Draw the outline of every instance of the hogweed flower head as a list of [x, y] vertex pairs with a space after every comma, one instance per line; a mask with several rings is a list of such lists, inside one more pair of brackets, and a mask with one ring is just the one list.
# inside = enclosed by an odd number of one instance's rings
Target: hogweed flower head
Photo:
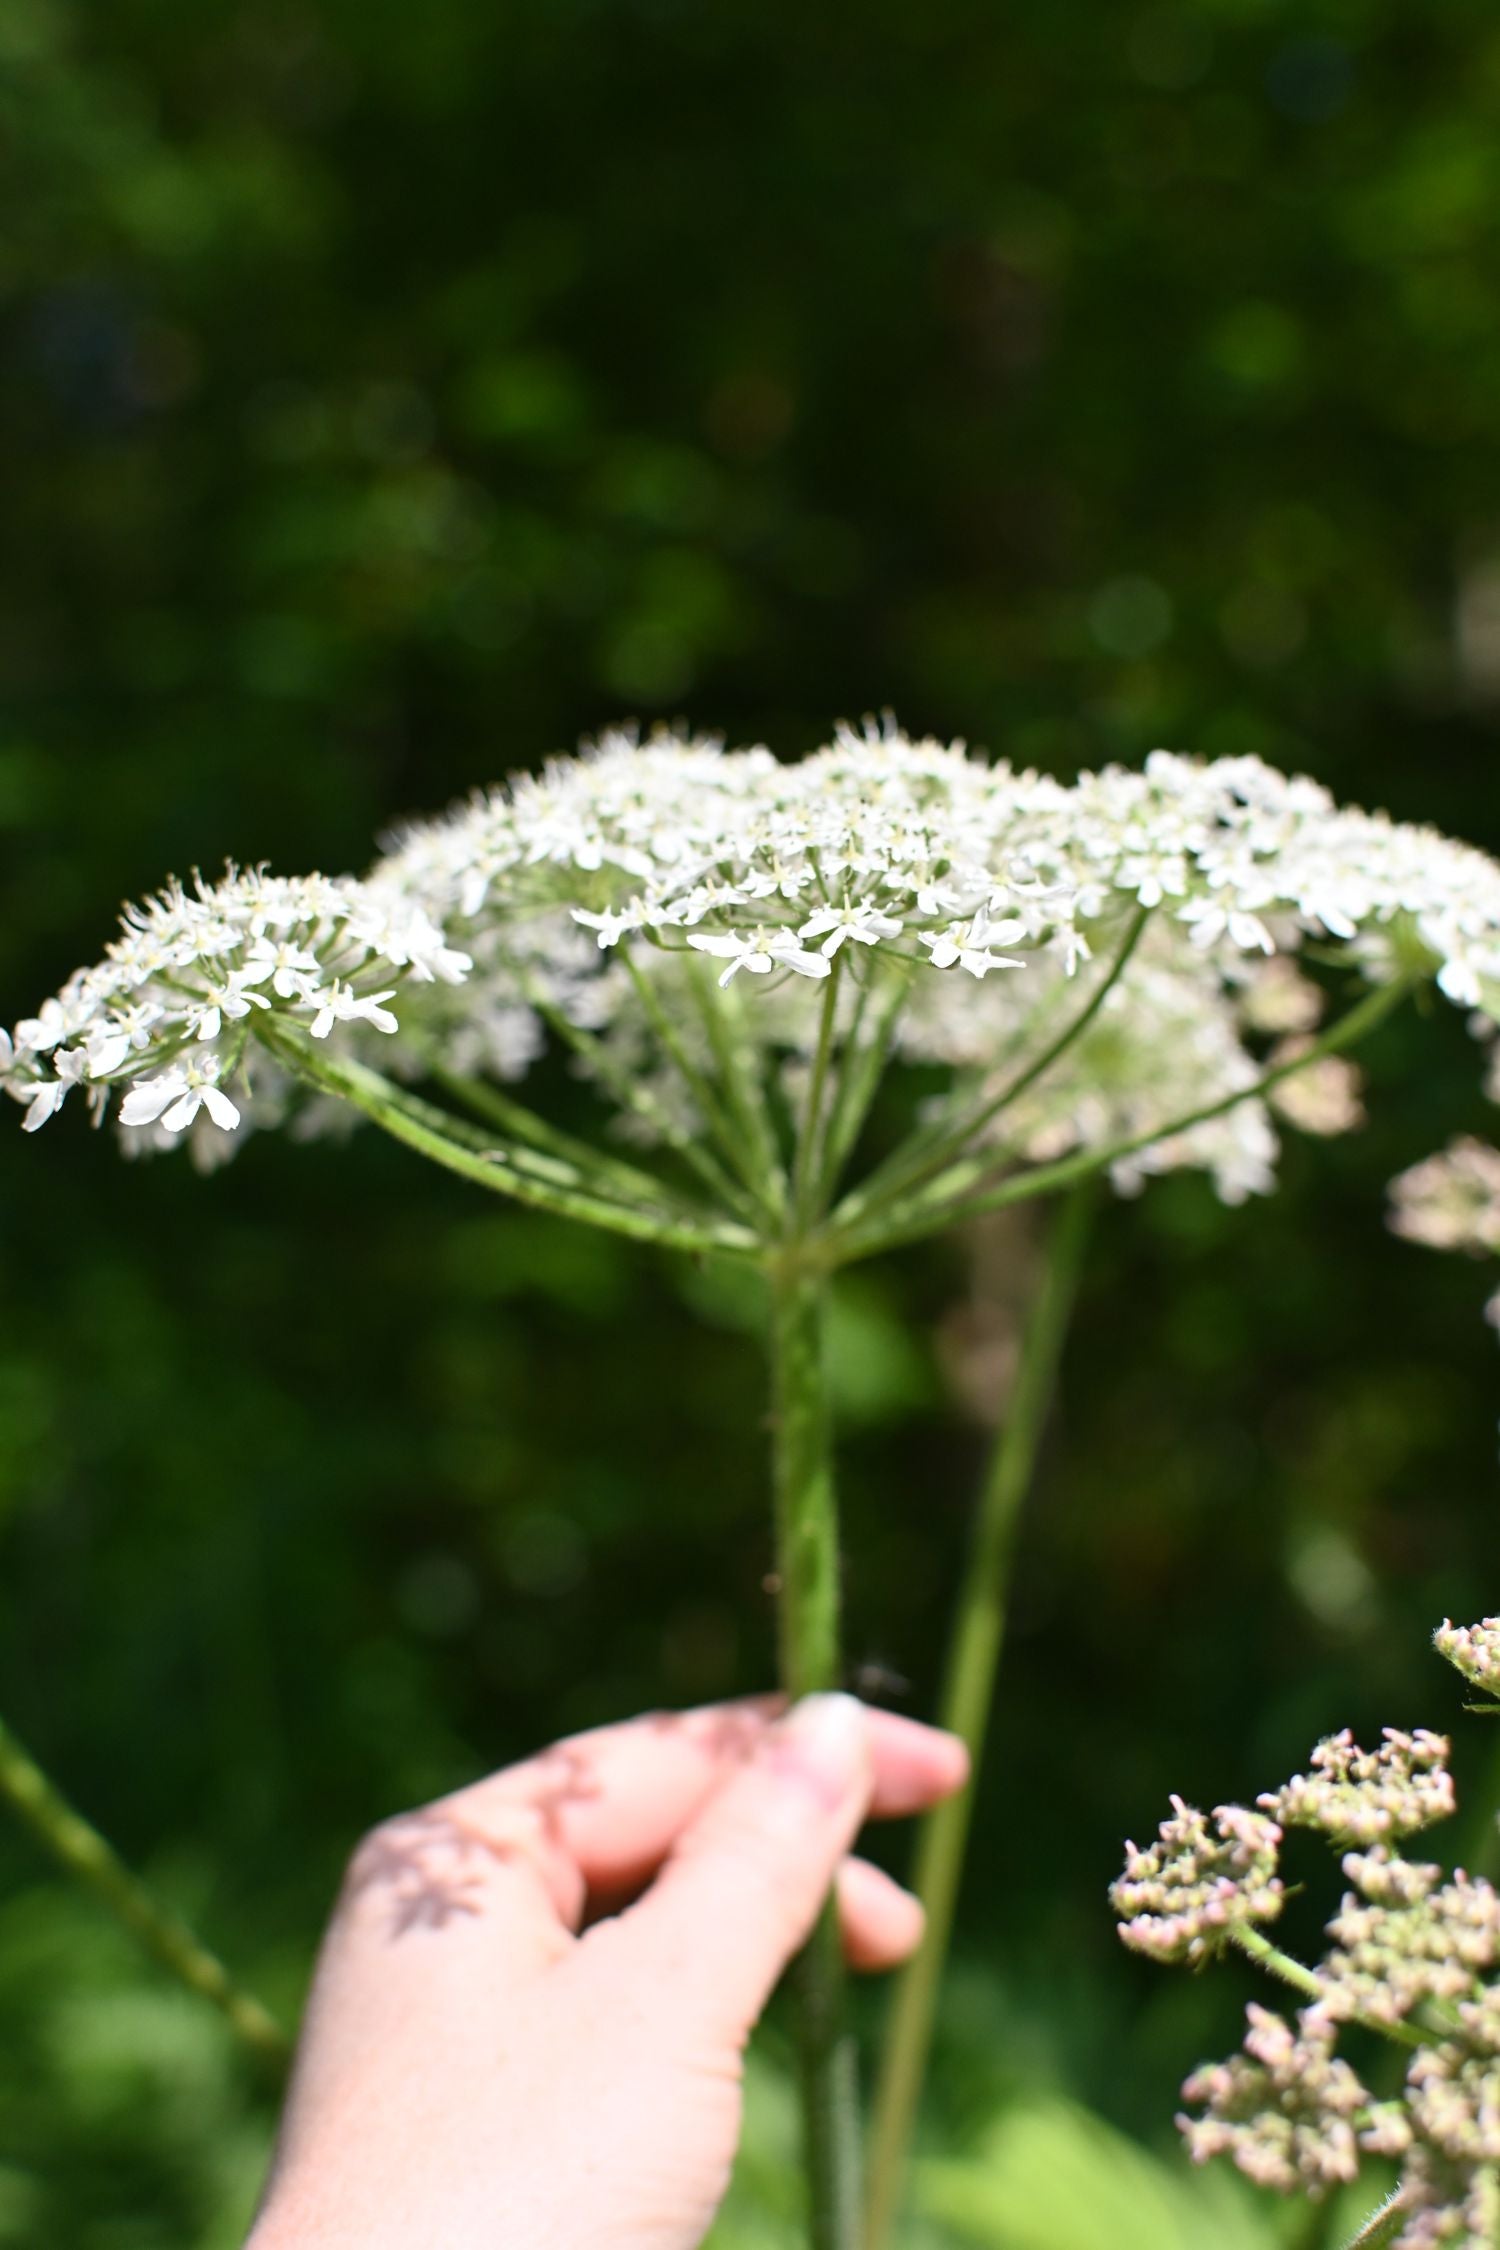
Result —
[[[561, 1041], [641, 1142], [664, 1144], [706, 1176], [705, 1146], [733, 1156], [760, 1101], [765, 1159], [783, 1133], [781, 1104], [823, 1099], [810, 1195], [835, 1181], [887, 1062], [939, 1063], [950, 1078], [922, 1144], [944, 1158], [881, 1186], [917, 1232], [964, 1211], [962, 1189], [1071, 1156], [1107, 1161], [1121, 1191], [1175, 1165], [1204, 1165], [1231, 1201], [1271, 1186], [1278, 1148], [1271, 1106], [1308, 1131], [1344, 1131], [1359, 1121], [1356, 1081], [1336, 1054], [1309, 1049], [1323, 994], [1292, 960], [1305, 940], [1338, 944], [1349, 967], [1379, 989], [1428, 975], [1461, 1007], [1500, 1013], [1500, 866], [1432, 831], [1338, 806], [1323, 788], [1244, 757], [1204, 761], [1158, 751], [1137, 772], [1112, 767], [1067, 783], [884, 728], [847, 729], [800, 763], [665, 733], [642, 743], [622, 732], [403, 833], [364, 879], [239, 874], [169, 889], [127, 915], [121, 937], [0, 1045], [0, 1080], [36, 1130], [82, 1087], [96, 1116], [114, 1107], [130, 1137], [157, 1146], [281, 1120], [302, 1078], [354, 1100], [327, 1058], [374, 1059], [398, 1079], [519, 1080], [549, 1041]], [[871, 1200], [857, 1189], [845, 1220], [869, 1236]], [[839, 1107], [842, 1068], [859, 1090]]]
[[[1178, 2121], [1195, 2160], [1226, 2154], [1252, 2181], [1283, 2193], [1317, 2197], [1356, 2178], [1365, 2156], [1399, 2161], [1402, 2177], [1380, 2240], [1399, 2250], [1491, 2250], [1500, 2236], [1500, 1895], [1486, 1880], [1403, 1857], [1400, 1841], [1454, 1810], [1444, 1737], [1387, 1730], [1380, 1750], [1364, 1753], [1346, 1732], [1317, 1745], [1308, 1772], [1258, 1800], [1278, 1821], [1315, 1828], [1335, 1847], [1355, 1840], [1367, 1848], [1343, 1851], [1342, 1870], [1351, 1887], [1327, 1927], [1328, 1951], [1315, 1968], [1306, 1968], [1258, 1938], [1241, 1942], [1270, 1969], [1312, 1999], [1293, 2022], [1252, 2005], [1242, 2053], [1194, 2072], [1183, 2088], [1191, 2110]], [[1398, 2100], [1377, 2101], [1337, 2049], [1347, 2027], [1383, 2033], [1407, 2050], [1406, 2078]], [[1436, 1644], [1468, 1676], [1487, 1684], [1500, 1627], [1491, 1619], [1477, 1627], [1440, 1629]], [[1126, 1878], [1111, 1893], [1118, 1914], [1137, 1912], [1131, 1883], [1144, 1856], [1128, 1845]], [[1134, 1948], [1168, 1960], [1197, 1959], [1190, 1944], [1145, 1946], [1128, 1919], [1121, 1934]], [[1186, 1854], [1208, 1845], [1203, 1822], [1179, 1808], [1177, 1824]]]
[[1317, 1829], [1335, 1843], [1368, 1844], [1413, 1834], [1454, 1812], [1453, 1782], [1444, 1764], [1450, 1753], [1449, 1739], [1421, 1729], [1409, 1735], [1387, 1727], [1378, 1751], [1360, 1751], [1348, 1729], [1317, 1744], [1311, 1756], [1311, 1773], [1295, 1776], [1278, 1791], [1261, 1794], [1257, 1802], [1284, 1825]]
[[1273, 1921], [1281, 1912], [1285, 1892], [1276, 1872], [1281, 1829], [1266, 1816], [1235, 1805], [1218, 1806], [1209, 1819], [1174, 1795], [1172, 1817], [1160, 1825], [1156, 1842], [1143, 1850], [1128, 1843], [1124, 1873], [1110, 1889], [1111, 1904], [1122, 1919], [1121, 1937], [1132, 1949], [1164, 1962], [1198, 1962], [1223, 1949], [1239, 1929]]
[[1371, 2107], [1371, 2096], [1347, 2063], [1334, 2054], [1337, 2028], [1317, 2006], [1300, 2012], [1295, 2029], [1278, 2015], [1251, 2003], [1243, 2052], [1226, 2062], [1200, 2067], [1183, 2085], [1183, 2100], [1202, 2108], [1203, 2115], [1178, 2119], [1189, 2151], [1197, 2163], [1225, 2153], [1256, 2183], [1286, 2194], [1309, 2189], [1315, 2194], [1356, 2179], [1359, 2166], [1358, 2124]]
[[1487, 1618], [1472, 1626], [1456, 1627], [1447, 1619], [1433, 1634], [1433, 1647], [1471, 1683], [1495, 1698], [1500, 1699], [1500, 1618]]

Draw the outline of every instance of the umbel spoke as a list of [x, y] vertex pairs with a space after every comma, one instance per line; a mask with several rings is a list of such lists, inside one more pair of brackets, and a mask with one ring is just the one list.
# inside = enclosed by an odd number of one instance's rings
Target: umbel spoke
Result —
[[1255, 1081], [1182, 1115], [1103, 1147], [1086, 1147], [1056, 1161], [1002, 1176], [980, 1156], [953, 1168], [922, 1195], [895, 1203], [864, 1226], [842, 1227], [836, 1210], [826, 1235], [830, 1254], [838, 1264], [850, 1263], [1028, 1199], [1062, 1189], [1231, 1112], [1322, 1060], [1350, 1049], [1374, 1030], [1412, 990], [1414, 979], [1402, 978], [1374, 989], [1296, 1057], [1267, 1069]]
[[526, 1204], [636, 1239], [682, 1250], [741, 1258], [757, 1256], [759, 1239], [747, 1229], [680, 1204], [659, 1183], [642, 1173], [639, 1200], [624, 1202], [608, 1172], [593, 1171], [515, 1143], [503, 1149], [490, 1145], [463, 1122], [415, 1097], [360, 1063], [324, 1055], [284, 1031], [267, 1029], [260, 1034], [280, 1060], [312, 1086], [348, 1102], [395, 1139], [473, 1183]]

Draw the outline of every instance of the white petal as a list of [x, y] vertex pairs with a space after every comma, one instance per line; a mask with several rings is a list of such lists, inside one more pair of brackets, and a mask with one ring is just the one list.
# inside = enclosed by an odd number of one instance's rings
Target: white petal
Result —
[[164, 1112], [160, 1120], [164, 1129], [171, 1133], [179, 1133], [192, 1123], [209, 1090], [205, 1088], [193, 1088], [183, 1093], [180, 1099]]
[[127, 1126], [139, 1126], [154, 1122], [170, 1102], [176, 1099], [183, 1090], [183, 1082], [177, 1074], [142, 1082], [132, 1087], [125, 1096], [120, 1111], [120, 1122]]
[[226, 1132], [237, 1128], [241, 1120], [241, 1113], [235, 1104], [217, 1087], [207, 1086], [201, 1089], [202, 1102], [213, 1122]]

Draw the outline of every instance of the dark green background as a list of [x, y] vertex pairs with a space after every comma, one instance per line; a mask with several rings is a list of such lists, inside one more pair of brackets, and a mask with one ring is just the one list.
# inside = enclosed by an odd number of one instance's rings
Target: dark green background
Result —
[[[685, 718], [796, 752], [871, 706], [1060, 771], [1168, 743], [1304, 765], [1344, 793], [1500, 847], [1500, 34], [1486, 0], [1210, 0], [1194, 6], [933, 0], [790, 9], [732, 0], [249, 0], [8, 0], [0, 19], [0, 843], [0, 1021], [22, 1015], [107, 936], [115, 902], [193, 864], [360, 865], [380, 828], [625, 715]], [[705, 1276], [478, 1200], [389, 1146], [258, 1143], [208, 1181], [175, 1160], [129, 1167], [72, 1112], [33, 1142], [7, 1126], [0, 1417], [0, 1708], [95, 1819], [290, 2013], [341, 1855], [368, 1821], [579, 1723], [762, 1682], [770, 1669], [760, 1375], [741, 1307]], [[1349, 1146], [1292, 1145], [1276, 1202], [1229, 1214], [1187, 1179], [1103, 1216], [1026, 1555], [963, 1917], [968, 1976], [938, 2094], [958, 2142], [1018, 2083], [1061, 2082], [1133, 2130], [1162, 2137], [1182, 2070], [1236, 2037], [1233, 1978], [1190, 1985], [1120, 1957], [1102, 1900], [1122, 1832], [1149, 1828], [1171, 1786], [1208, 1801], [1274, 1783], [1330, 1727], [1462, 1721], [1456, 1684], [1423, 1650], [1433, 1621], [1495, 1609], [1495, 1342], [1477, 1317], [1489, 1278], [1385, 1235], [1384, 1180], [1485, 1112], [1460, 1022], [1442, 1006], [1382, 1035], [1374, 1128]], [[214, 2026], [158, 1984], [18, 1837], [0, 1831], [0, 2243], [101, 2250], [234, 2242], [265, 2126]], [[926, 1711], [984, 1440], [951, 1379], [972, 1261], [951, 1245], [862, 1270], [841, 1311], [852, 1648], [906, 1676]], [[1482, 1804], [1485, 1744], [1466, 1735], [1459, 1775]]]

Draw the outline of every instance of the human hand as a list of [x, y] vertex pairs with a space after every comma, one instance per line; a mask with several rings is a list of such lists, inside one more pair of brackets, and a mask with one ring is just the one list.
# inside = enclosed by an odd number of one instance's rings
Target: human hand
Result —
[[770, 1993], [835, 1884], [846, 1954], [855, 1968], [894, 1967], [921, 1938], [919, 1904], [871, 1864], [845, 1856], [864, 1817], [919, 1812], [963, 1784], [968, 1761], [956, 1738], [841, 1696], [813, 1696], [782, 1717], [771, 1704], [737, 1704], [639, 1719], [564, 1741], [525, 1763], [377, 1828], [355, 1854], [320, 1956], [268, 2191], [248, 2250], [697, 2250], [726, 2190], [740, 2129], [742, 2052]]

